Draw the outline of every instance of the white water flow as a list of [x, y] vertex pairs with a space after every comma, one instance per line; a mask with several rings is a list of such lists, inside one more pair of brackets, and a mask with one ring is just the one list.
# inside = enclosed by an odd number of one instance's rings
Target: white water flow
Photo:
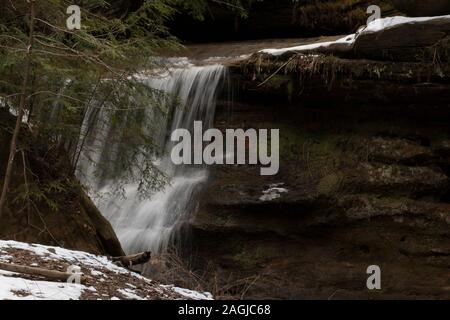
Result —
[[[86, 179], [80, 178], [88, 185], [102, 196], [95, 196], [94, 200], [102, 213], [112, 224], [124, 249], [128, 253], [138, 252], [146, 250], [154, 252], [162, 252], [168, 248], [180, 223], [187, 219], [196, 206], [196, 193], [206, 180], [207, 176], [207, 169], [202, 166], [174, 166], [169, 156], [174, 143], [170, 142], [170, 135], [176, 128], [184, 128], [192, 130], [193, 122], [201, 120], [205, 129], [212, 126], [214, 118], [217, 94], [225, 72], [225, 67], [218, 65], [195, 66], [190, 64], [173, 68], [161, 75], [144, 78], [143, 81], [151, 88], [163, 91], [177, 98], [178, 103], [168, 119], [156, 119], [151, 107], [145, 115], [158, 126], [155, 140], [164, 146], [165, 154], [156, 160], [157, 166], [169, 179], [168, 185], [146, 199], [140, 197], [137, 183], [127, 184], [124, 189], [124, 197], [112, 196], [106, 196], [118, 183], [113, 179], [104, 179], [94, 178], [95, 164], [100, 162], [104, 152], [114, 154], [116, 147], [108, 144], [109, 124], [100, 113], [93, 117], [94, 111], [90, 110], [86, 116], [82, 132], [87, 130], [89, 121], [95, 121], [94, 129], [88, 135], [89, 139], [86, 143], [97, 147], [88, 149], [96, 151], [86, 152], [81, 156], [78, 169]], [[174, 99], [164, 99], [165, 104], [173, 104]], [[172, 109], [170, 105], [166, 109]]]

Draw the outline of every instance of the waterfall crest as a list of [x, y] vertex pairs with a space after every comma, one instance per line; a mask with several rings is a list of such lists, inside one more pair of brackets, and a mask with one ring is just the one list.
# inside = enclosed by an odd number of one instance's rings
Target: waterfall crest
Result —
[[[86, 149], [81, 155], [78, 167], [80, 180], [94, 190], [93, 198], [101, 212], [111, 223], [125, 251], [131, 253], [146, 250], [154, 252], [163, 252], [171, 243], [175, 232], [181, 221], [186, 219], [196, 206], [195, 195], [207, 179], [207, 169], [202, 166], [173, 165], [169, 155], [174, 143], [169, 141], [172, 130], [183, 128], [192, 130], [193, 121], [202, 121], [205, 130], [213, 125], [217, 95], [226, 72], [226, 67], [217, 64], [213, 65], [196, 66], [186, 62], [186, 60], [180, 60], [176, 66], [157, 75], [142, 77], [142, 81], [149, 87], [169, 94], [173, 99], [164, 99], [165, 108], [172, 111], [166, 119], [156, 118], [152, 107], [145, 113], [145, 117], [157, 125], [155, 142], [161, 145], [165, 152], [155, 160], [155, 164], [168, 178], [168, 183], [160, 190], [144, 200], [139, 195], [137, 182], [124, 185], [124, 197], [107, 196], [117, 183], [114, 179], [100, 178], [94, 172], [104, 153], [114, 154], [117, 150], [117, 146], [108, 144], [108, 138], [110, 125], [100, 111], [94, 116], [94, 110], [88, 110], [82, 129], [82, 135], [87, 137], [85, 143], [94, 147]], [[96, 122], [90, 132], [86, 131], [92, 121]], [[176, 107], [167, 104], [173, 104], [177, 100]]]

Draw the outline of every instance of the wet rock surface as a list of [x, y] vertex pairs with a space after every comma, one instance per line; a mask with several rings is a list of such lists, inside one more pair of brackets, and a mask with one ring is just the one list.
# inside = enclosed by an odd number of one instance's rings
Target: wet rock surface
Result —
[[[228, 295], [245, 295], [252, 298], [317, 298], [326, 299], [369, 298], [380, 299], [403, 298], [450, 299], [450, 156], [450, 117], [447, 92], [449, 83], [448, 63], [437, 64], [426, 60], [420, 62], [407, 56], [397, 60], [393, 57], [337, 56], [321, 53], [290, 54], [275, 57], [259, 53], [230, 67], [230, 71], [241, 94], [232, 106], [227, 102], [220, 106], [214, 126], [221, 128], [280, 128], [280, 172], [275, 176], [260, 176], [258, 166], [222, 166], [215, 168], [197, 211], [190, 221], [191, 237], [199, 266], [213, 263], [223, 279], [257, 277], [253, 282], [228, 289]], [[371, 264], [380, 266], [382, 274], [382, 289], [373, 291], [366, 289], [367, 269]], [[269, 199], [263, 196], [274, 186], [288, 190]]]
[[[241, 105], [233, 110], [229, 126], [245, 127], [262, 127], [266, 125], [281, 128], [280, 174], [272, 177], [260, 177], [258, 168], [250, 166], [222, 166], [215, 169], [200, 206], [190, 223], [192, 239], [199, 265], [214, 263], [224, 278], [230, 277], [243, 278], [257, 275], [258, 279], [245, 293], [252, 298], [449, 298], [450, 235], [449, 160], [441, 154], [447, 133], [441, 132], [441, 137], [433, 137], [436, 121], [422, 121], [421, 126], [415, 127], [415, 114], [410, 114], [408, 122], [403, 119], [405, 109], [399, 110], [397, 115], [385, 114], [375, 107], [365, 109], [364, 113], [355, 113], [355, 109], [348, 106], [331, 106], [327, 109], [302, 108], [297, 105], [270, 106], [250, 103], [245, 107]], [[371, 264], [380, 265], [383, 276], [383, 286], [381, 291], [369, 291], [366, 287], [366, 268]], [[261, 195], [273, 185], [279, 185], [288, 191], [269, 201], [261, 201]], [[240, 288], [233, 288], [228, 294], [238, 294]], [[220, 112], [218, 123], [227, 116]]]
[[386, 103], [416, 104], [426, 104], [430, 102], [446, 104], [450, 98], [449, 42], [450, 24], [449, 19], [435, 19], [435, 20], [401, 24], [376, 32], [362, 32], [352, 44], [338, 44], [302, 52], [286, 51], [282, 54], [274, 55], [263, 52], [257, 52], [248, 59], [230, 64], [230, 72], [239, 89], [255, 99], [262, 96], [266, 99], [282, 99], [290, 103], [294, 101], [299, 103], [310, 102], [326, 104], [332, 101], [351, 103], [381, 102]]

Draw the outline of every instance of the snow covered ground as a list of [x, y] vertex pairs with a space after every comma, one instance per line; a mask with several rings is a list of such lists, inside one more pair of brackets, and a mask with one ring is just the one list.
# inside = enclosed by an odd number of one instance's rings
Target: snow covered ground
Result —
[[417, 17], [413, 18], [400, 16], [390, 17], [374, 20], [366, 26], [361, 28], [357, 34], [351, 34], [334, 41], [319, 42], [315, 43], [285, 48], [275, 49], [264, 49], [259, 52], [270, 54], [274, 56], [278, 56], [290, 51], [301, 52], [319, 50], [339, 46], [344, 48], [346, 47], [351, 48], [354, 44], [358, 36], [369, 33], [381, 32], [381, 31], [401, 25], [406, 24], [413, 24], [427, 22], [437, 20], [446, 19], [450, 20], [450, 15], [444, 15], [446, 16], [424, 17]]
[[0, 300], [15, 300], [19, 299], [30, 300], [51, 300], [106, 299], [117, 300], [121, 299], [134, 300], [161, 299], [178, 299], [211, 300], [213, 295], [167, 285], [163, 285], [114, 264], [104, 256], [98, 256], [84, 252], [64, 249], [59, 247], [55, 247], [11, 241], [0, 241], [0, 262], [5, 262], [34, 267], [38, 267], [65, 272], [74, 266], [80, 267], [81, 271], [86, 279], [84, 284], [57, 282], [50, 282], [37, 277], [0, 270]]

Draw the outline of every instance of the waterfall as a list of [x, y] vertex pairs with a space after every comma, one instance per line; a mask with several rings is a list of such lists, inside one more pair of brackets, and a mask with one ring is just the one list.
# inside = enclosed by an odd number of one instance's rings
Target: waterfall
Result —
[[[141, 78], [143, 82], [149, 87], [169, 94], [177, 100], [177, 107], [172, 107], [174, 99], [162, 100], [168, 110], [174, 109], [166, 119], [156, 118], [151, 106], [144, 116], [155, 125], [159, 125], [155, 133], [155, 141], [164, 147], [165, 153], [154, 160], [158, 168], [169, 178], [169, 182], [159, 191], [144, 199], [139, 196], [137, 183], [125, 184], [123, 197], [105, 196], [118, 183], [113, 179], [98, 178], [94, 172], [104, 153], [114, 154], [117, 150], [117, 146], [108, 144], [108, 138], [110, 125], [100, 110], [88, 110], [82, 128], [82, 136], [86, 136], [84, 143], [89, 146], [81, 155], [78, 168], [80, 180], [93, 189], [92, 196], [101, 212], [111, 223], [125, 251], [129, 253], [147, 250], [154, 252], [162, 252], [168, 248], [180, 223], [186, 219], [196, 206], [195, 195], [207, 179], [207, 168], [201, 166], [173, 165], [170, 155], [173, 144], [170, 140], [170, 133], [177, 128], [192, 129], [193, 121], [202, 120], [204, 128], [211, 127], [214, 119], [216, 98], [226, 70], [222, 65], [211, 65], [195, 66], [184, 61], [174, 67], [159, 74]], [[90, 126], [92, 132], [86, 132]]]

